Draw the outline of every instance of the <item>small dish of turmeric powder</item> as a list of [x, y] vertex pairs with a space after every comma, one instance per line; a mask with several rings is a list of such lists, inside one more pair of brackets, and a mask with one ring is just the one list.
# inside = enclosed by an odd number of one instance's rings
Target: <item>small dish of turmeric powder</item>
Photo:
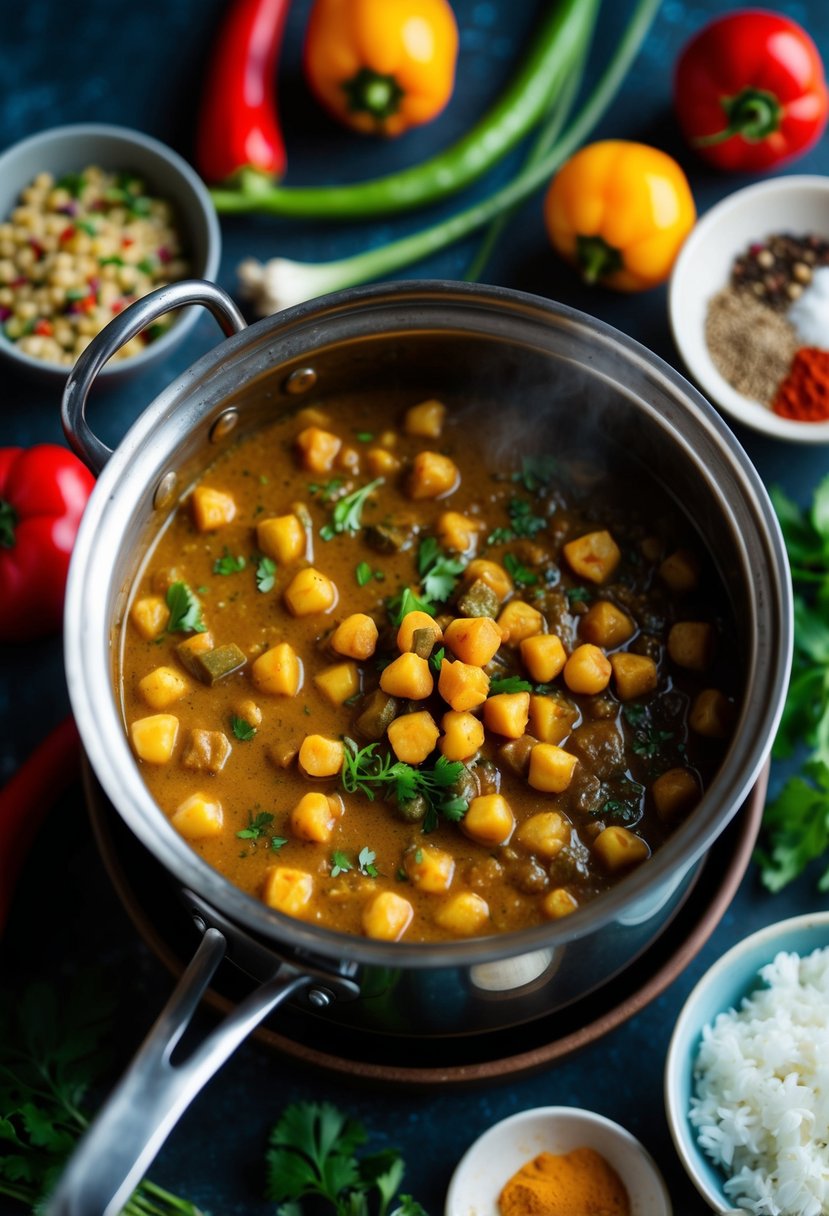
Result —
[[644, 1146], [626, 1129], [596, 1112], [562, 1106], [536, 1108], [518, 1113], [494, 1125], [470, 1146], [455, 1170], [447, 1195], [444, 1216], [648, 1216], [672, 1216], [669, 1193], [656, 1165]]

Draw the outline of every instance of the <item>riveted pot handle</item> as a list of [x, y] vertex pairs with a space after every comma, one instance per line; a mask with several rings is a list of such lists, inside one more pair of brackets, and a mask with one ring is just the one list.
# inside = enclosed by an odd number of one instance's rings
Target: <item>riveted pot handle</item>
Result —
[[227, 337], [246, 329], [244, 317], [228, 294], [216, 285], [206, 280], [183, 280], [160, 288], [137, 300], [109, 322], [78, 358], [69, 375], [64, 391], [62, 405], [62, 421], [65, 434], [71, 447], [95, 474], [99, 473], [111, 455], [111, 451], [93, 432], [86, 419], [86, 403], [92, 384], [103, 366], [121, 347], [164, 314], [187, 305], [201, 304], [210, 311]]
[[283, 963], [276, 975], [246, 997], [182, 1062], [171, 1063], [171, 1057], [226, 951], [226, 938], [213, 927], [206, 929], [198, 949], [172, 995], [128, 1069], [81, 1140], [62, 1175], [46, 1209], [47, 1216], [117, 1216], [187, 1106], [241, 1042], [269, 1012], [299, 990], [315, 983], [313, 977]]

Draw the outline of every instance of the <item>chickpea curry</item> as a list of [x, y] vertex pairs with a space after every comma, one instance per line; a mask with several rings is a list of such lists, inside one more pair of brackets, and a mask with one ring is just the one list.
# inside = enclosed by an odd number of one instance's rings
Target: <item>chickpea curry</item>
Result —
[[589, 464], [540, 455], [531, 437], [525, 455], [493, 457], [485, 426], [433, 399], [398, 404], [369, 396], [294, 412], [224, 452], [193, 487], [156, 541], [133, 592], [119, 642], [124, 721], [144, 780], [175, 828], [204, 859], [245, 891], [282, 913], [347, 933], [414, 942], [503, 933], [567, 916], [641, 865], [695, 806], [720, 760], [736, 712], [733, 627], [718, 579], [691, 527], [663, 494], [657, 507]]

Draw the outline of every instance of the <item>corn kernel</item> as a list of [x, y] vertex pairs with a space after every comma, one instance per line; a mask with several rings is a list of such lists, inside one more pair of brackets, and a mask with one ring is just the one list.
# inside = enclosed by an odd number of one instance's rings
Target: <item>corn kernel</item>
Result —
[[530, 765], [528, 782], [531, 787], [542, 792], [560, 793], [567, 789], [570, 784], [578, 761], [576, 757], [554, 744], [538, 743], [533, 748], [530, 755]]
[[307, 567], [297, 572], [284, 592], [285, 603], [291, 613], [297, 617], [330, 612], [336, 605], [338, 594], [334, 583], [323, 574], [312, 567]]
[[221, 835], [223, 827], [223, 810], [220, 802], [201, 793], [194, 793], [180, 804], [171, 817], [172, 826], [187, 840], [197, 840]]
[[134, 721], [129, 728], [134, 750], [139, 759], [151, 764], [165, 764], [170, 760], [177, 740], [179, 725], [178, 717], [168, 714], [157, 714]]
[[161, 710], [166, 708], [184, 696], [189, 690], [188, 682], [172, 668], [162, 666], [155, 669], [139, 681], [138, 690], [142, 698], [152, 709]]
[[266, 869], [263, 890], [263, 901], [270, 907], [286, 915], [297, 917], [305, 910], [313, 895], [314, 881], [311, 874], [296, 868], [284, 866], [273, 866]]
[[541, 909], [544, 916], [549, 919], [559, 919], [576, 911], [579, 905], [575, 897], [564, 888], [555, 888], [543, 897], [541, 903]]
[[273, 695], [295, 696], [301, 687], [303, 675], [302, 664], [296, 652], [289, 643], [279, 643], [258, 657], [251, 666], [251, 677], [259, 691]]

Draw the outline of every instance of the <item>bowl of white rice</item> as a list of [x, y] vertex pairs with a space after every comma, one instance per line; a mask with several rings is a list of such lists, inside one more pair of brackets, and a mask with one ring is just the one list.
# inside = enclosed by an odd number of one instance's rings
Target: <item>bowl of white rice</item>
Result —
[[704, 1199], [716, 1213], [753, 1213], [759, 1216], [822, 1216], [829, 1211], [829, 911], [801, 916], [773, 924], [749, 936], [722, 956], [694, 987], [679, 1016], [669, 1045], [665, 1069], [665, 1104], [671, 1135], [687, 1173]]

